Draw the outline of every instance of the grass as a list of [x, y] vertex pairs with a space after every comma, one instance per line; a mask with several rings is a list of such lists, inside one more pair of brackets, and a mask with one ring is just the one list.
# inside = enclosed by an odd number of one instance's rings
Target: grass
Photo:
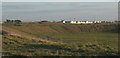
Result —
[[44, 36], [49, 36], [47, 37], [57, 40], [55, 39], [59, 40], [70, 43], [74, 44], [72, 43], [83, 44], [84, 44], [88, 42], [93, 42], [100, 43], [104, 45], [104, 44], [109, 45], [112, 47], [116, 47], [117, 49], [117, 45], [115, 44], [118, 44], [118, 34], [116, 33], [107, 33], [95, 32], [97, 33], [93, 32], [94, 33], [90, 32], [83, 32], [79, 33], [73, 33], [69, 34], [71, 33], [56, 34], [48, 34]]
[[[33, 36], [38, 37], [45, 39], [47, 39], [55, 41], [60, 41], [64, 43], [64, 44], [56, 44], [41, 42], [30, 40], [25, 39], [17, 36], [12, 36], [8, 34], [7, 33], [3, 35], [3, 54], [4, 56], [13, 55], [32, 56], [65, 56], [103, 56], [118, 55], [118, 33], [113, 31], [118, 30], [116, 27], [118, 26], [115, 24], [107, 24], [99, 25], [101, 24], [89, 25], [73, 25], [69, 24], [53, 23], [41, 23], [43, 24], [35, 23], [24, 23], [20, 26], [15, 26], [11, 24], [6, 24], [2, 25], [4, 26], [15, 29]], [[93, 29], [90, 29], [91, 28]], [[100, 28], [102, 29], [99, 29]], [[107, 29], [104, 29], [105, 28]]]
[[54, 55], [59, 56], [92, 56], [90, 55], [95, 56], [95, 55], [97, 56], [99, 55], [100, 56], [110, 55], [108, 56], [112, 55], [118, 55], [117, 52], [118, 50], [113, 47], [110, 47], [110, 45], [103, 45], [93, 42], [95, 43], [91, 42], [86, 42], [86, 44], [78, 44], [80, 45], [73, 44], [71, 45], [70, 43], [62, 44], [53, 44], [45, 43], [37, 42], [29, 40], [27, 40], [17, 37], [13, 36], [5, 35], [5, 37], [3, 37], [4, 41], [3, 42], [3, 49], [4, 47], [3, 52], [4, 50], [3, 55], [5, 56], [12, 55], [10, 56], [15, 55], [30, 56], [53, 56], [53, 55], [56, 56]]

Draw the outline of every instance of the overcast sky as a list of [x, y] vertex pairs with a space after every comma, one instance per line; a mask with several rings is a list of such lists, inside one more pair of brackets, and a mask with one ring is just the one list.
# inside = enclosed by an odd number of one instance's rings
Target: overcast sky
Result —
[[2, 3], [0, 1], [0, 21], [2, 21]]
[[[57, 21], [62, 19], [65, 20], [86, 20], [90, 21], [97, 20], [117, 20], [118, 18], [118, 6], [117, 4], [119, 3], [115, 2], [3, 2], [2, 5], [2, 16], [3, 14], [2, 18], [4, 19], [8, 18], [13, 19], [21, 19], [25, 21], [29, 21], [42, 20], [47, 20], [51, 21], [55, 20]], [[76, 19], [73, 19], [74, 18]]]
[[4, 2], [76, 2], [74, 1], [79, 2], [118, 2], [120, 0], [1, 0]]

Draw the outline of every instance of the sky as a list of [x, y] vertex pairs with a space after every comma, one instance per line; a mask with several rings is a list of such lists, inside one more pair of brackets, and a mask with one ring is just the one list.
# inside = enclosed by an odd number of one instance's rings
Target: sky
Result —
[[52, 21], [67, 20], [74, 20], [85, 21], [85, 20], [89, 21], [102, 20], [106, 20], [113, 21], [118, 19], [118, 3], [114, 2], [3, 2], [2, 5], [2, 15], [3, 21], [8, 18], [9, 19], [20, 19], [24, 21], [32, 21], [45, 20]]
[[1, 0], [4, 2], [118, 2], [120, 0]]
[[2, 21], [2, 3], [0, 1], [0, 21]]

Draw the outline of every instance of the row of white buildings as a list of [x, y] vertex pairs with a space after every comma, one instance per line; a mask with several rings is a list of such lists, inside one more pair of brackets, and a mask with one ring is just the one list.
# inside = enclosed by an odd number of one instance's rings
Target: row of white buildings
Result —
[[[62, 23], [66, 23], [77, 24], [87, 24], [98, 23], [102, 23], [104, 21], [62, 21]], [[105, 20], [104, 22], [106, 22]]]

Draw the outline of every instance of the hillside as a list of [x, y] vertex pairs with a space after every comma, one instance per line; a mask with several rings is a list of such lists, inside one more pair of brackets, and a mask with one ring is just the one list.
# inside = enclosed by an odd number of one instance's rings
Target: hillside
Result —
[[55, 23], [25, 23], [21, 24], [21, 26], [17, 26], [10, 24], [6, 24], [2, 25], [4, 26], [17, 29], [18, 30], [29, 33], [33, 33], [31, 34], [35, 33], [39, 33], [43, 34], [46, 33], [44, 34], [49, 33], [74, 33], [78, 32], [76, 33], [81, 32], [117, 32], [119, 27], [118, 28], [118, 24], [112, 23], [114, 24], [110, 23], [112, 24], [85, 24], [81, 25], [77, 24], [79, 25], [75, 24], [69, 24]]
[[[66, 55], [70, 56], [74, 55], [79, 56], [77, 55], [81, 56], [90, 55], [119, 55], [117, 54], [118, 48], [118, 28], [119, 30], [118, 24], [115, 23], [111, 24], [93, 24], [81, 25], [71, 24], [53, 23], [33, 23], [29, 22], [31, 23], [23, 23], [20, 25], [8, 24], [10, 23], [3, 24], [2, 29], [3, 33], [3, 42], [4, 48], [3, 46], [4, 55], [20, 55], [24, 56], [29, 55], [27, 56], [34, 55], [36, 56], [41, 55], [45, 56], [48, 55], [57, 55], [66, 56]], [[96, 52], [97, 50], [98, 52]], [[99, 51], [98, 50], [99, 48]], [[22, 51], [19, 51], [20, 50]]]

